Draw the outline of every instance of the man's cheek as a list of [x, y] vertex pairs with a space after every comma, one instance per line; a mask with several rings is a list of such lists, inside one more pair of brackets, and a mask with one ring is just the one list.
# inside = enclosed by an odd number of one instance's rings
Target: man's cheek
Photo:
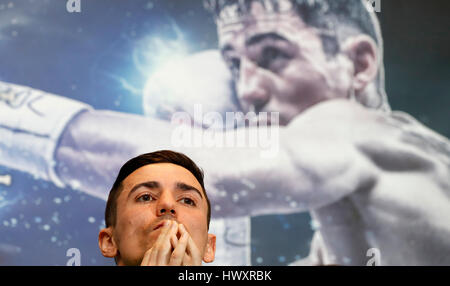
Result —
[[206, 243], [208, 232], [206, 225], [197, 224], [191, 227], [186, 227], [187, 231], [199, 249]]
[[136, 244], [141, 245], [150, 238], [151, 234], [151, 228], [147, 218], [143, 215], [129, 215], [121, 224], [122, 239], [132, 241]]

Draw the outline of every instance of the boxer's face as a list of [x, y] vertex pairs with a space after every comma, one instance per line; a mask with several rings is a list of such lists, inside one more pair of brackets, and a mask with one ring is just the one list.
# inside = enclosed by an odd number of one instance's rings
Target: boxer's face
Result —
[[165, 220], [174, 220], [185, 226], [202, 255], [204, 254], [208, 243], [212, 243], [208, 238], [212, 234], [208, 234], [207, 219], [207, 202], [202, 187], [192, 173], [180, 166], [168, 163], [159, 163], [147, 165], [136, 170], [123, 181], [123, 189], [117, 200], [117, 211], [116, 224], [113, 229], [113, 237], [120, 257], [118, 265], [139, 265], [146, 251], [152, 247], [161, 232], [161, 227], [157, 227]]
[[246, 112], [251, 110], [267, 112], [280, 112], [280, 124], [285, 125], [297, 115], [309, 107], [317, 103], [328, 99], [348, 96], [351, 83], [350, 67], [344, 57], [338, 55], [331, 58], [327, 58], [318, 34], [325, 32], [307, 25], [294, 12], [274, 14], [269, 18], [257, 2], [253, 4], [249, 20], [237, 24], [219, 27], [219, 43], [224, 58], [230, 68], [235, 80], [237, 94], [242, 108]]

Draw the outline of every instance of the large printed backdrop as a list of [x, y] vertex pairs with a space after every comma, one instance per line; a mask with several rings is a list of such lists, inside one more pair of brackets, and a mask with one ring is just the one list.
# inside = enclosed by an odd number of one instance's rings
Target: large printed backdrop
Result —
[[[82, 13], [67, 13], [65, 0], [26, 0], [14, 1], [0, 0], [0, 80], [29, 86], [85, 102], [96, 108], [142, 114], [142, 90], [149, 75], [173, 56], [181, 57], [199, 51], [218, 47], [214, 22], [198, 0], [155, 1], [81, 0]], [[102, 225], [105, 202], [71, 189], [59, 189], [47, 182], [36, 180], [31, 176], [0, 166], [0, 175], [10, 174], [13, 180], [10, 186], [0, 184], [0, 265], [65, 265], [68, 260], [66, 250], [77, 247], [81, 252], [81, 265], [114, 265], [113, 260], [102, 258], [97, 245], [97, 234]], [[450, 41], [448, 35], [450, 4], [445, 1], [406, 1], [382, 1], [382, 11], [378, 15], [381, 21], [385, 44], [386, 85], [389, 100], [393, 109], [401, 109], [411, 114], [430, 127], [449, 137], [450, 129], [448, 122], [450, 63]], [[308, 254], [313, 226], [307, 213], [291, 215], [270, 215], [251, 218], [251, 260], [253, 265], [284, 265]]]

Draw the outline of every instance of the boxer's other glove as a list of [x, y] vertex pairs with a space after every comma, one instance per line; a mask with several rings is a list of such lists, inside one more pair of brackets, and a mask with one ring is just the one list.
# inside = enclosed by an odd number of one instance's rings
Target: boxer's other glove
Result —
[[62, 188], [65, 184], [60, 180], [55, 172], [54, 154], [61, 134], [70, 120], [79, 113], [90, 108], [87, 104], [27, 87], [9, 83], [0, 82], [0, 165], [32, 174], [36, 178], [45, 179]]

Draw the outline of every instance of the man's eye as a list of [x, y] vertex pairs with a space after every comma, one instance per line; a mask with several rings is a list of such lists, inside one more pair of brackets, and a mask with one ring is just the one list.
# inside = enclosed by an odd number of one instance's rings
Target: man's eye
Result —
[[287, 57], [285, 53], [278, 49], [273, 47], [268, 47], [263, 50], [263, 57], [265, 58], [272, 59], [285, 58]]
[[192, 199], [188, 198], [182, 198], [181, 201], [182, 202], [186, 204], [194, 206], [196, 205], [195, 203]]
[[145, 194], [139, 197], [138, 198], [137, 200], [141, 202], [143, 202], [152, 201], [153, 199], [153, 197], [152, 196], [148, 194]]
[[261, 55], [261, 59], [259, 62], [259, 66], [266, 69], [270, 69], [279, 68], [280, 64], [282, 64], [284, 61], [289, 59], [289, 56], [284, 52], [277, 48], [272, 47], [268, 47], [263, 50], [263, 51]]

